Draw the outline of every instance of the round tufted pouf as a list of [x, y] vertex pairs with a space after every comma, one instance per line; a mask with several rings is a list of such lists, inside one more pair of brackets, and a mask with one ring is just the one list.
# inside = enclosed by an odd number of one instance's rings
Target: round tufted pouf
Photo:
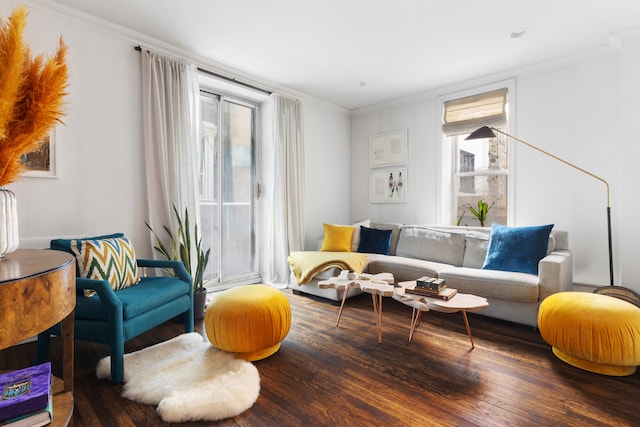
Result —
[[222, 350], [233, 353], [239, 358], [249, 361], [261, 360], [275, 353], [289, 332], [291, 321], [291, 311], [288, 299], [282, 292], [267, 285], [249, 285], [226, 290], [217, 294], [206, 309], [204, 323], [207, 336], [212, 345]]
[[618, 376], [632, 375], [640, 363], [640, 308], [628, 302], [610, 296], [584, 292], [560, 292], [547, 297], [540, 305], [538, 316], [538, 324], [541, 336], [552, 348], [554, 354], [563, 361], [581, 369], [605, 375]]

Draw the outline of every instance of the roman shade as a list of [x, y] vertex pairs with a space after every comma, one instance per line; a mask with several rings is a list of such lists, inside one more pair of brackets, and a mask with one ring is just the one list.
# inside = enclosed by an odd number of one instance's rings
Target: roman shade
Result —
[[444, 102], [443, 123], [443, 131], [446, 136], [450, 136], [470, 133], [482, 126], [491, 126], [499, 128], [503, 128], [507, 126], [507, 116], [506, 112], [507, 96], [508, 91], [506, 87], [495, 90], [452, 100]]

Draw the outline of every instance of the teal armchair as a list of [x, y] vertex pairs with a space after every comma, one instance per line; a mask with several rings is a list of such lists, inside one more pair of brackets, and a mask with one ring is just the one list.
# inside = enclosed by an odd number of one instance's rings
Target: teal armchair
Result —
[[[193, 292], [192, 279], [181, 261], [136, 259], [139, 272], [154, 270], [158, 271], [166, 269], [172, 270], [176, 276], [146, 276], [142, 274], [139, 283], [133, 286], [114, 291], [108, 281], [76, 277], [76, 306], [74, 316], [74, 328], [75, 338], [108, 345], [110, 349], [111, 363], [111, 379], [114, 384], [120, 383], [124, 376], [124, 343], [129, 340], [183, 313], [185, 332], [194, 332]], [[37, 360], [42, 362], [48, 358], [51, 334], [60, 334], [60, 324], [38, 336]], [[62, 250], [72, 253], [67, 240], [53, 240], [50, 249]], [[84, 290], [93, 290], [96, 294], [90, 297], [84, 297]], [[122, 237], [120, 234], [99, 237]]]

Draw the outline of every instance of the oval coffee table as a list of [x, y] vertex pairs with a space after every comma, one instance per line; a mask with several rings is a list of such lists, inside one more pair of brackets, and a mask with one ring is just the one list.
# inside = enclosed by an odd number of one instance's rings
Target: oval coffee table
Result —
[[453, 313], [461, 311], [464, 319], [465, 325], [470, 341], [472, 350], [474, 346], [473, 340], [466, 312], [476, 312], [489, 306], [488, 302], [485, 298], [470, 294], [466, 294], [458, 293], [448, 300], [406, 293], [404, 289], [412, 289], [415, 285], [415, 281], [408, 282], [399, 282], [399, 286], [393, 296], [394, 299], [404, 304], [413, 308], [409, 337], [411, 343], [414, 332], [420, 321], [422, 312], [431, 310], [446, 313]]

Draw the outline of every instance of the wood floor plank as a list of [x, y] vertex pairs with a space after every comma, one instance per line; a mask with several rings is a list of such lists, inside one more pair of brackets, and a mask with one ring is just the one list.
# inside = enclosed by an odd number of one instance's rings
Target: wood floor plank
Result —
[[[472, 314], [468, 315], [476, 347], [472, 351], [462, 318], [459, 314], [425, 313], [411, 343], [408, 339], [411, 309], [390, 299], [383, 300], [383, 342], [379, 344], [370, 296], [362, 295], [348, 300], [339, 327], [334, 327], [339, 306], [327, 301], [285, 291], [292, 307], [292, 327], [280, 350], [269, 358], [254, 362], [261, 376], [261, 391], [257, 402], [246, 412], [228, 420], [175, 424], [171, 426], [442, 426], [640, 426], [637, 404], [640, 387], [640, 373], [625, 377], [609, 377], [577, 369], [557, 359], [537, 331], [532, 328]], [[76, 340], [74, 426], [164, 426], [153, 405], [139, 404], [120, 397], [122, 386], [95, 378], [95, 367], [100, 359], [109, 354], [106, 346]], [[124, 350], [131, 352], [171, 339], [182, 332], [182, 322], [170, 321], [128, 342]], [[15, 369], [27, 365], [35, 356], [35, 343], [27, 343], [0, 351], [0, 369]], [[61, 346], [58, 338], [53, 338], [51, 355], [55, 372], [61, 368]], [[196, 330], [206, 337], [203, 322], [196, 322]]]

